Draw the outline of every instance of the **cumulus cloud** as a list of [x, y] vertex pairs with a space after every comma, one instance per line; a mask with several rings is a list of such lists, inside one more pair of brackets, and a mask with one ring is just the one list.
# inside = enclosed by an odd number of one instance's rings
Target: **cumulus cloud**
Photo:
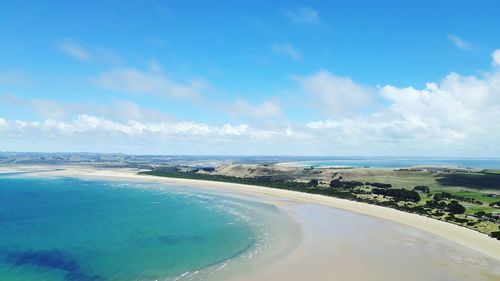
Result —
[[472, 46], [471, 45], [471, 44], [465, 41], [461, 38], [458, 36], [454, 34], [448, 34], [447, 37], [457, 48], [464, 50], [470, 50]]
[[284, 15], [290, 20], [295, 23], [304, 23], [309, 24], [314, 23], [318, 23], [320, 22], [320, 18], [318, 13], [315, 9], [308, 7], [299, 7], [301, 8], [293, 9], [285, 9], [284, 11]]
[[495, 50], [492, 54], [493, 64], [497, 66], [500, 66], [500, 49]]
[[307, 127], [334, 141], [347, 142], [364, 147], [371, 146], [375, 148], [378, 144], [383, 149], [389, 148], [408, 151], [431, 151], [436, 154], [451, 150], [460, 151], [477, 150], [499, 153], [500, 124], [492, 120], [500, 120], [500, 72], [484, 73], [480, 76], [463, 76], [455, 73], [451, 73], [438, 83], [427, 83], [426, 87], [419, 89], [412, 87], [401, 88], [389, 85], [378, 88], [377, 95], [384, 100], [387, 105], [376, 112], [366, 115], [316, 121], [307, 123]]
[[283, 54], [287, 56], [296, 61], [300, 60], [302, 57], [301, 53], [288, 42], [283, 42], [279, 43], [274, 43], [272, 46], [273, 51], [277, 53]]
[[140, 94], [151, 94], [163, 96], [186, 98], [197, 98], [200, 96], [200, 92], [207, 87], [206, 82], [199, 80], [193, 80], [183, 83], [175, 81], [161, 72], [154, 71], [152, 72], [147, 72], [132, 68], [116, 68], [102, 73], [93, 80], [96, 84], [108, 90], [125, 93]]
[[372, 102], [372, 89], [363, 85], [356, 83], [349, 78], [335, 75], [325, 69], [311, 75], [305, 76], [298, 76], [296, 79], [302, 89], [312, 100], [314, 106], [324, 113], [333, 116], [342, 116], [358, 114]]

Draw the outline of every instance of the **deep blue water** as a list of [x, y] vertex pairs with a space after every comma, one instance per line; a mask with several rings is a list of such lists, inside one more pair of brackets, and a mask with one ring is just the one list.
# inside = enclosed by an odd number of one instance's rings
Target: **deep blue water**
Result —
[[258, 231], [252, 211], [238, 200], [200, 193], [176, 187], [151, 188], [156, 186], [148, 184], [98, 181], [72, 178], [38, 178], [19, 175], [0, 175], [0, 280], [65, 280], [69, 281], [134, 280], [153, 280], [178, 276], [217, 264], [251, 249], [258, 243]]

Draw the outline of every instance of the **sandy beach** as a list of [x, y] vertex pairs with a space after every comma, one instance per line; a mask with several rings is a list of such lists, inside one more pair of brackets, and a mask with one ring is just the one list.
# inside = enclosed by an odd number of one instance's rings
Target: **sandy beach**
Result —
[[39, 175], [60, 176], [89, 177], [103, 179], [154, 182], [194, 187], [257, 200], [275, 205], [293, 218], [300, 225], [301, 241], [284, 255], [256, 268], [246, 268], [244, 273], [230, 278], [233, 280], [249, 281], [254, 280], [356, 280], [500, 280], [500, 242], [481, 233], [451, 224], [421, 216], [378, 206], [329, 197], [284, 190], [230, 183], [168, 178], [140, 175], [133, 169], [103, 169], [79, 166], [56, 167], [65, 170], [54, 170], [54, 166], [40, 167], [0, 167], [1, 172], [46, 170]]

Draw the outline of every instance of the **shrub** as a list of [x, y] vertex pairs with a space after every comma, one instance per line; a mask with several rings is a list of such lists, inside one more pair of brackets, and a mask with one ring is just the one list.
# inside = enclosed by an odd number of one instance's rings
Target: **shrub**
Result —
[[493, 202], [489, 204], [489, 206], [499, 208], [500, 206], [500, 201], [496, 201], [498, 202]]
[[376, 182], [370, 183], [372, 182], [367, 182], [364, 184], [369, 185], [374, 187], [383, 188], [390, 188], [393, 186], [390, 184], [380, 183]]
[[420, 191], [426, 193], [430, 193], [430, 189], [429, 186], [421, 185], [417, 186], [416, 185], [413, 189], [417, 191]]
[[458, 201], [452, 200], [448, 205], [448, 211], [453, 214], [463, 214], [465, 211], [465, 207], [458, 203]]
[[434, 194], [434, 197], [433, 195], [434, 200], [439, 201], [445, 199], [449, 199], [453, 198], [453, 195], [451, 193], [445, 192], [442, 192]]
[[364, 185], [362, 182], [356, 181], [343, 181], [339, 179], [335, 179], [330, 182], [330, 187], [335, 188], [342, 188], [351, 189], [359, 186], [363, 186]]
[[417, 202], [421, 199], [419, 194], [415, 191], [413, 191], [405, 189], [392, 189], [374, 188], [373, 191], [374, 194], [383, 195], [392, 197], [397, 200], [410, 201]]
[[308, 186], [311, 187], [317, 187], [319, 183], [320, 182], [316, 179], [312, 179], [308, 182]]

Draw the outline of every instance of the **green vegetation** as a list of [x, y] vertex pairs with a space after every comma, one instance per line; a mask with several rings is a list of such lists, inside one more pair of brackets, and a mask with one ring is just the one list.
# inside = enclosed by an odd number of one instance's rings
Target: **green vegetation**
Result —
[[311, 179], [308, 184], [309, 187], [317, 187], [319, 183], [320, 182], [316, 179]]
[[388, 184], [375, 182], [371, 183], [372, 182], [367, 182], [364, 184], [371, 186], [381, 188], [391, 188], [392, 186], [392, 184]]
[[458, 201], [452, 200], [448, 205], [448, 211], [452, 214], [463, 214], [465, 211], [465, 207], [461, 205]]
[[[240, 177], [219, 174], [214, 170], [172, 167], [162, 167], [141, 173], [151, 175], [169, 177], [227, 182], [262, 186], [330, 196], [384, 206], [400, 210], [419, 214], [453, 223], [474, 229], [500, 239], [499, 229], [500, 221], [497, 215], [500, 205], [500, 198], [496, 197], [498, 193], [492, 193], [491, 176], [496, 177], [500, 175], [483, 173], [450, 173], [422, 171], [397, 170], [393, 171], [379, 170], [345, 170], [331, 174], [329, 183], [317, 179], [321, 172], [309, 172], [309, 178], [294, 177], [270, 173], [262, 176]], [[476, 187], [483, 183], [489, 186]], [[465, 183], [464, 187], [456, 184]]]
[[408, 201], [419, 202], [421, 198], [418, 192], [405, 189], [394, 189], [375, 188], [371, 191], [375, 194], [393, 197], [393, 198], [397, 200]]
[[487, 169], [480, 171], [484, 174], [495, 174], [500, 175], [500, 169]]
[[339, 179], [335, 179], [330, 182], [330, 187], [335, 188], [351, 189], [357, 187], [365, 185], [361, 182], [357, 181], [343, 181]]
[[418, 191], [420, 191], [424, 193], [430, 193], [430, 189], [429, 186], [421, 185], [417, 186], [416, 185], [413, 189], [413, 190]]

